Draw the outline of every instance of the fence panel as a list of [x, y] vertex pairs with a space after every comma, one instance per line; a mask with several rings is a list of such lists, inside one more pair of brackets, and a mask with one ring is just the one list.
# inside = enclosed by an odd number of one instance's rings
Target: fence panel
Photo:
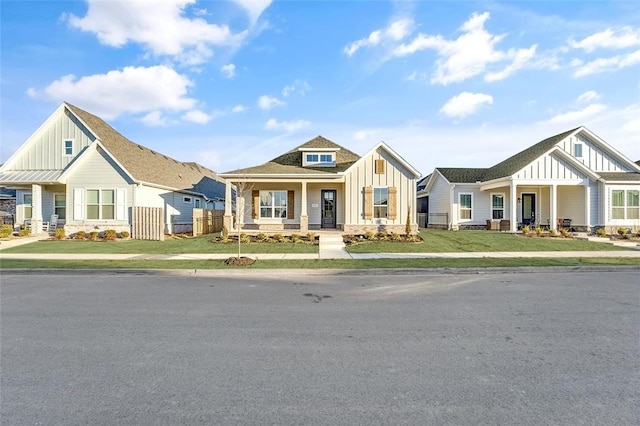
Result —
[[224, 210], [194, 209], [193, 210], [193, 235], [196, 236], [220, 232], [223, 226], [223, 222]]
[[448, 213], [428, 213], [428, 219], [427, 226], [430, 228], [449, 229], [449, 217]]
[[164, 208], [142, 207], [133, 207], [132, 230], [132, 238], [142, 240], [153, 240], [164, 241], [164, 230], [165, 226], [164, 219]]

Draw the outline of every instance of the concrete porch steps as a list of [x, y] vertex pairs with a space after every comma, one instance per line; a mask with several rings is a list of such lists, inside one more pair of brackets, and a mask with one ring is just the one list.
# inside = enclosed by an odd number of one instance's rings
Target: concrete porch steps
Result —
[[341, 233], [321, 233], [319, 236], [319, 259], [351, 259], [352, 257], [345, 249], [345, 245]]

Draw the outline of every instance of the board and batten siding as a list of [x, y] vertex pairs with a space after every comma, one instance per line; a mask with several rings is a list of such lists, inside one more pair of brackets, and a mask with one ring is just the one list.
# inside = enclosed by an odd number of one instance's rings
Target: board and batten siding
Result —
[[[564, 139], [556, 145], [585, 165], [588, 168], [596, 172], [619, 172], [630, 171], [629, 168], [604, 149], [601, 145], [596, 143], [586, 136], [579, 134]], [[574, 157], [574, 146], [578, 143], [582, 144], [582, 157]]]
[[432, 184], [429, 193], [429, 214], [448, 214], [448, 222], [451, 223], [452, 217], [450, 198], [451, 197], [450, 190], [450, 185], [438, 172], [434, 176], [435, 181]]
[[[62, 170], [84, 149], [96, 139], [76, 118], [68, 113], [61, 114], [50, 123], [31, 137], [36, 140], [28, 145], [28, 149], [17, 159], [12, 168], [14, 170]], [[65, 155], [64, 141], [69, 140], [73, 141], [73, 153], [71, 156]]]
[[579, 182], [588, 178], [585, 174], [579, 171], [565, 160], [551, 154], [542, 156], [514, 174], [514, 179], [525, 180], [560, 180], [564, 182], [569, 180]]
[[[356, 166], [351, 168], [345, 176], [345, 224], [352, 225], [360, 225], [375, 224], [379, 220], [387, 224], [401, 225], [406, 223], [408, 209], [411, 208], [412, 223], [416, 223], [416, 182], [409, 171], [383, 148], [379, 148], [366, 157], [362, 158]], [[396, 205], [396, 220], [386, 219], [364, 219], [364, 187], [395, 187], [397, 191]], [[376, 173], [376, 160], [384, 160], [384, 173]]]

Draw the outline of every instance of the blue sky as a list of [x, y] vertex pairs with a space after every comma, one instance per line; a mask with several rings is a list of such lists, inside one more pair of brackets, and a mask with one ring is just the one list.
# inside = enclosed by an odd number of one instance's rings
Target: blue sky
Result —
[[4, 162], [64, 100], [102, 117], [129, 139], [182, 161], [196, 161], [219, 172], [260, 164], [320, 134], [361, 155], [383, 140], [426, 176], [435, 167], [488, 167], [546, 137], [583, 125], [634, 161], [640, 160], [640, 6], [637, 1], [286, 1], [255, 0], [215, 1], [171, 0], [155, 1], [4, 1], [0, 2], [1, 59], [0, 162]]

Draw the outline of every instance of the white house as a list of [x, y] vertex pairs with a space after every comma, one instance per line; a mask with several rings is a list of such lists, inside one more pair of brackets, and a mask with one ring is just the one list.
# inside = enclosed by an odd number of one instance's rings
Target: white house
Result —
[[404, 233], [408, 219], [412, 232], [417, 230], [415, 202], [416, 198], [416, 179], [420, 177], [420, 173], [382, 141], [362, 157], [321, 136], [317, 137], [261, 165], [220, 174], [227, 182], [225, 213], [225, 227], [233, 229], [232, 204], [232, 185], [237, 186], [245, 214], [242, 220], [243, 229], [268, 230], [294, 230], [305, 232], [309, 230], [334, 229], [349, 233], [374, 232], [380, 231]]
[[132, 208], [137, 207], [161, 207], [164, 213], [165, 233], [191, 231], [193, 208], [213, 208], [213, 203], [224, 198], [225, 185], [214, 172], [196, 163], [180, 162], [128, 140], [100, 118], [77, 107], [65, 102], [36, 130], [0, 168], [0, 185], [16, 189], [16, 224], [30, 223], [33, 234], [40, 232], [54, 214], [57, 218], [58, 226], [64, 226], [68, 235], [80, 230], [87, 231], [113, 229], [118, 231], [129, 230], [132, 222]]
[[584, 127], [579, 127], [546, 139], [489, 168], [436, 168], [418, 192], [418, 199], [428, 197], [429, 226], [440, 226], [452, 229], [484, 228], [500, 221], [507, 230], [514, 232], [522, 225], [539, 226], [555, 229], [559, 227], [569, 227], [576, 230], [591, 231], [596, 227], [623, 227], [640, 229], [640, 166], [632, 161], [596, 135]]

